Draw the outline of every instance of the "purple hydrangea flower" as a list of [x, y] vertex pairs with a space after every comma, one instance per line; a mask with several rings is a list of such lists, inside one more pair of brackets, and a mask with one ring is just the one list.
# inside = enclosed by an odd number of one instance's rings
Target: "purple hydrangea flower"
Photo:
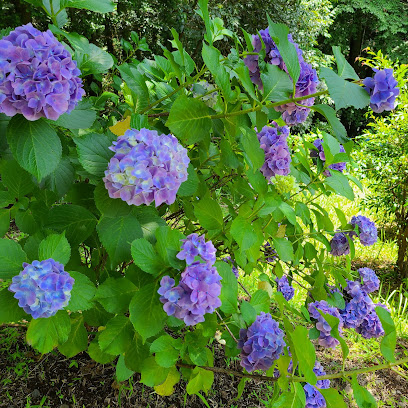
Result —
[[212, 265], [216, 262], [216, 250], [214, 246], [211, 241], [206, 242], [204, 235], [200, 236], [192, 232], [187, 238], [182, 240], [183, 243], [181, 247], [181, 251], [175, 256], [181, 260], [186, 260], [187, 265], [192, 264], [197, 256], [201, 257], [204, 261]]
[[306, 403], [305, 408], [322, 408], [326, 407], [326, 402], [323, 396], [317, 388], [308, 383], [306, 383], [304, 387], [305, 394], [306, 398]]
[[36, 260], [31, 264], [23, 263], [23, 270], [19, 275], [12, 277], [12, 283], [9, 287], [10, 292], [15, 292], [14, 297], [19, 300], [19, 306], [23, 308], [25, 312], [32, 315], [33, 319], [50, 317], [54, 315], [60, 310], [67, 306], [71, 297], [71, 291], [75, 280], [68, 273], [64, 271], [64, 266], [58, 262], [52, 259], [40, 261]]
[[261, 169], [261, 171], [269, 183], [270, 179], [276, 175], [288, 175], [290, 171], [291, 156], [288, 144], [286, 140], [289, 134], [289, 128], [285, 126], [280, 128], [276, 122], [272, 122], [272, 126], [266, 126], [257, 134], [260, 146], [265, 152], [265, 161]]
[[[383, 336], [385, 333], [380, 320], [374, 308], [370, 313], [366, 315], [361, 324], [357, 328], [356, 326], [356, 331], [360, 334], [365, 338], [377, 338]], [[379, 306], [387, 309], [385, 305], [381, 304], [377, 304], [374, 306]]]
[[82, 98], [85, 93], [83, 89], [82, 80], [78, 77], [81, 73], [71, 55], [49, 30], [42, 32], [34, 28], [30, 23], [17, 28], [8, 35], [0, 39], [0, 111], [10, 117], [20, 113], [27, 119], [33, 121], [45, 117], [54, 121], [62, 114], [71, 112]]
[[364, 268], [357, 269], [363, 282], [362, 288], [366, 293], [370, 293], [375, 291], [379, 289], [380, 283], [380, 282], [376, 274], [372, 269], [366, 267]]
[[[377, 229], [374, 222], [373, 222], [368, 218], [362, 215], [353, 216], [350, 223], [354, 229], [357, 224], [359, 233], [359, 238], [362, 245], [367, 246], [371, 246], [377, 242]], [[356, 235], [352, 231], [351, 236]]]
[[339, 344], [338, 340], [331, 336], [331, 327], [319, 312], [319, 310], [325, 314], [329, 314], [339, 319], [339, 324], [338, 328], [340, 334], [343, 326], [343, 321], [337, 308], [329, 305], [325, 300], [321, 300], [308, 305], [308, 310], [310, 314], [313, 318], [317, 320], [316, 327], [320, 332], [319, 340], [318, 341], [321, 346], [331, 348], [335, 348]]
[[294, 288], [290, 285], [287, 278], [284, 274], [281, 279], [277, 278], [276, 277], [275, 281], [277, 284], [277, 290], [282, 293], [284, 297], [287, 301], [291, 300], [294, 296], [295, 290], [294, 292]]
[[[323, 147], [323, 139], [316, 139], [313, 143], [313, 144], [318, 150], [319, 151], [311, 150], [310, 155], [312, 157], [320, 158], [323, 162], [323, 165], [326, 159], [325, 160], [325, 155]], [[330, 169], [336, 170], [342, 172], [346, 169], [346, 164], [345, 162], [341, 162], [339, 163], [335, 163], [328, 166], [328, 170], [327, 168], [323, 173], [326, 177], [330, 177], [331, 175], [329, 168]], [[339, 152], [341, 153], [345, 153], [345, 151], [344, 146], [340, 144], [340, 148]]]
[[237, 345], [241, 352], [241, 365], [249, 372], [256, 370], [268, 370], [283, 352], [283, 347], [286, 345], [284, 339], [284, 332], [279, 328], [279, 324], [275, 321], [269, 313], [262, 312], [257, 317], [254, 323], [247, 329], [240, 329], [240, 338]]
[[231, 257], [232, 256], [227, 255], [221, 260], [227, 263], [230, 263], [232, 267], [232, 271], [238, 280], [239, 276], [239, 271], [235, 265]]
[[119, 198], [131, 205], [138, 206], [142, 204], [150, 205], [154, 201], [156, 207], [163, 203], [170, 204], [174, 203], [178, 189], [183, 182], [187, 180], [188, 175], [187, 170], [190, 161], [187, 155], [187, 151], [173, 135], [159, 135], [156, 131], [143, 128], [141, 130], [131, 129], [126, 131], [124, 135], [119, 137], [110, 148], [115, 154], [110, 161], [103, 180], [111, 198]]
[[[316, 375], [317, 376], [321, 376], [326, 375], [326, 373], [321, 363], [316, 360], [315, 363], [313, 370]], [[326, 380], [318, 380], [316, 384], [316, 387], [320, 389], [326, 389], [330, 388], [330, 380], [328, 379], [324, 379]]]
[[334, 256], [339, 256], [346, 255], [350, 253], [350, 245], [348, 240], [346, 234], [342, 232], [337, 232], [339, 233], [335, 233], [335, 234], [330, 242], [331, 249], [330, 253]]
[[207, 263], [203, 263], [195, 262], [187, 267], [181, 275], [179, 285], [175, 286], [175, 280], [167, 276], [162, 278], [158, 292], [161, 296], [160, 301], [164, 304], [163, 309], [170, 316], [174, 316], [184, 321], [187, 326], [192, 326], [204, 321], [204, 315], [208, 313], [213, 313], [215, 309], [221, 306], [221, 302], [219, 298], [221, 291], [221, 277], [218, 273], [216, 268]]
[[371, 101], [370, 106], [373, 111], [377, 113], [380, 113], [384, 111], [389, 111], [394, 110], [396, 98], [399, 95], [400, 91], [397, 86], [398, 84], [393, 75], [393, 69], [388, 69], [380, 70], [373, 68], [375, 73], [373, 78], [368, 77], [363, 80], [363, 84], [365, 85], [365, 89], [370, 95], [370, 99]]
[[264, 245], [264, 253], [266, 257], [266, 261], [270, 263], [278, 259], [279, 258], [276, 251], [272, 248], [269, 242], [266, 242]]

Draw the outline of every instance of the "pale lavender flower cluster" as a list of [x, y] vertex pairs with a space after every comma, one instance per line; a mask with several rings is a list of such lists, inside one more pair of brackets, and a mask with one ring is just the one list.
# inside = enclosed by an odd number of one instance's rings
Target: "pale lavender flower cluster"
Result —
[[358, 269], [358, 271], [362, 280], [363, 284], [362, 283], [362, 288], [366, 293], [370, 293], [375, 291], [379, 289], [380, 283], [379, 279], [376, 274], [372, 269], [365, 267], [366, 268], [362, 268]]
[[85, 93], [83, 89], [82, 80], [78, 77], [81, 73], [71, 55], [49, 30], [42, 32], [35, 28], [30, 24], [15, 28], [16, 29], [0, 40], [0, 111], [10, 117], [20, 113], [27, 119], [33, 121], [45, 117], [54, 121], [62, 114], [71, 112]]
[[347, 238], [347, 237], [346, 233], [342, 232], [337, 232], [335, 234], [330, 242], [331, 249], [330, 253], [334, 256], [339, 256], [346, 255], [350, 253], [350, 244]]
[[266, 126], [257, 134], [260, 146], [265, 152], [265, 161], [261, 169], [261, 171], [266, 179], [270, 182], [270, 179], [276, 175], [288, 175], [290, 171], [291, 156], [287, 140], [289, 134], [289, 130], [288, 126], [280, 127], [276, 122], [272, 122], [272, 126]]
[[15, 293], [14, 297], [19, 300], [19, 306], [23, 308], [25, 312], [31, 315], [34, 319], [50, 317], [54, 315], [60, 310], [67, 306], [71, 297], [71, 291], [75, 280], [64, 270], [64, 266], [51, 258], [43, 261], [34, 260], [31, 264], [23, 263], [23, 270], [19, 275], [12, 277], [12, 283], [9, 287], [10, 291]]
[[308, 383], [306, 383], [304, 387], [305, 394], [306, 398], [306, 403], [305, 408], [324, 408], [327, 406], [325, 400], [323, 396], [317, 388]]
[[275, 321], [269, 313], [262, 312], [257, 317], [254, 323], [247, 329], [240, 329], [240, 338], [237, 345], [241, 352], [241, 365], [249, 372], [256, 370], [268, 370], [283, 352], [283, 347], [286, 345], [284, 339], [284, 332], [279, 328], [279, 324]]
[[[323, 146], [323, 140], [321, 139], [316, 139], [313, 143], [313, 144], [318, 150], [319, 151], [313, 150], [311, 150], [310, 155], [312, 157], [321, 158], [319, 159], [323, 161], [323, 165], [326, 160], [324, 151]], [[339, 163], [335, 163], [328, 166], [328, 170], [327, 168], [323, 173], [326, 177], [330, 177], [331, 175], [329, 168], [330, 169], [336, 170], [342, 172], [346, 169], [346, 164], [345, 162], [341, 162]], [[345, 151], [344, 146], [340, 144], [340, 148], [339, 152], [341, 153], [345, 153]]]
[[393, 70], [388, 68], [381, 70], [373, 68], [375, 73], [373, 78], [368, 77], [363, 80], [363, 84], [365, 85], [365, 90], [370, 94], [370, 106], [373, 111], [377, 113], [380, 113], [384, 111], [389, 111], [394, 110], [396, 98], [400, 92], [397, 82], [393, 75]]
[[204, 315], [208, 313], [213, 313], [215, 309], [221, 306], [221, 302], [219, 298], [221, 291], [221, 281], [222, 279], [217, 270], [213, 265], [215, 261], [215, 249], [211, 241], [205, 242], [204, 237], [198, 237], [197, 234], [191, 234], [184, 240], [180, 251], [177, 255], [177, 258], [185, 260], [188, 265], [182, 274], [179, 284], [175, 287], [175, 280], [165, 275], [161, 280], [158, 292], [161, 296], [160, 301], [164, 304], [163, 309], [170, 316], [174, 316], [184, 321], [187, 326], [192, 326], [204, 321]]
[[188, 175], [187, 170], [190, 160], [185, 149], [173, 135], [159, 135], [157, 131], [142, 128], [141, 130], [131, 129], [126, 131], [124, 135], [119, 137], [110, 148], [115, 154], [110, 161], [103, 180], [111, 198], [119, 198], [131, 205], [138, 206], [144, 204], [149, 205], [154, 201], [156, 207], [163, 203], [170, 204], [174, 203], [178, 189], [183, 182], [187, 180]]
[[[364, 246], [370, 246], [376, 243], [378, 236], [377, 229], [374, 222], [368, 218], [362, 215], [353, 216], [350, 222], [353, 228], [358, 227], [359, 234], [358, 234], [360, 242]], [[354, 231], [351, 235], [355, 235]]]
[[232, 268], [232, 271], [238, 280], [239, 277], [239, 271], [237, 267], [235, 265], [231, 257], [232, 256], [227, 255], [221, 260], [227, 263], [230, 263]]
[[281, 279], [277, 278], [276, 277], [275, 281], [277, 284], [277, 291], [281, 292], [286, 300], [288, 301], [292, 299], [294, 296], [294, 292], [295, 294], [294, 288], [290, 285], [286, 276], [284, 274]]
[[329, 305], [325, 300], [315, 302], [308, 304], [308, 310], [311, 316], [316, 320], [316, 327], [320, 332], [319, 340], [318, 341], [321, 346], [329, 348], [335, 348], [339, 344], [338, 340], [331, 336], [331, 327], [319, 312], [319, 310], [325, 314], [329, 314], [339, 319], [339, 324], [338, 329], [340, 334], [343, 326], [343, 321], [337, 308]]

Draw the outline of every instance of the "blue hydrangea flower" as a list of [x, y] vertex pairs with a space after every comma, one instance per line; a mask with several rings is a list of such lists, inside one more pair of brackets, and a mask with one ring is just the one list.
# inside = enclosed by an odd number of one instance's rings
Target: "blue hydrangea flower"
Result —
[[[319, 151], [313, 150], [311, 150], [310, 155], [312, 157], [320, 158], [323, 162], [323, 166], [326, 159], [325, 160], [325, 155], [323, 147], [323, 139], [316, 139], [313, 143], [313, 144], [318, 150]], [[346, 169], [346, 164], [345, 162], [341, 162], [339, 163], [335, 163], [328, 166], [328, 170], [327, 168], [323, 173], [326, 177], [330, 177], [331, 175], [329, 168], [330, 169], [336, 170], [342, 172]], [[345, 151], [344, 146], [340, 144], [340, 147], [339, 152], [341, 153], [345, 153]]]
[[187, 238], [182, 240], [183, 243], [181, 247], [181, 251], [175, 256], [181, 260], [186, 260], [187, 265], [192, 264], [197, 256], [201, 257], [204, 261], [212, 265], [216, 262], [216, 250], [214, 246], [211, 241], [206, 242], [204, 235], [200, 236], [192, 232]]
[[126, 131], [124, 135], [119, 137], [110, 148], [115, 154], [110, 161], [103, 180], [111, 198], [119, 198], [131, 205], [138, 206], [142, 204], [150, 205], [154, 201], [156, 207], [163, 203], [170, 204], [174, 203], [178, 189], [183, 182], [187, 180], [188, 175], [187, 170], [190, 161], [187, 155], [187, 151], [173, 135], [159, 135], [156, 131], [143, 128], [141, 130], [131, 129]]
[[221, 277], [218, 273], [216, 268], [207, 263], [195, 262], [187, 267], [181, 275], [180, 283], [175, 287], [175, 280], [167, 276], [162, 278], [158, 292], [161, 296], [160, 300], [164, 305], [164, 311], [170, 316], [174, 316], [184, 321], [187, 326], [192, 326], [204, 321], [204, 315], [208, 313], [213, 313], [215, 309], [221, 306], [221, 302], [219, 298], [221, 291]]
[[[326, 373], [321, 363], [316, 360], [315, 363], [313, 370], [316, 375], [317, 376], [321, 376], [326, 375]], [[328, 379], [324, 379], [326, 380], [318, 380], [316, 384], [316, 387], [320, 389], [326, 389], [330, 388], [330, 380]]]
[[335, 234], [330, 242], [331, 249], [330, 253], [334, 256], [339, 256], [346, 255], [350, 253], [350, 245], [348, 240], [346, 234], [342, 232], [337, 232], [339, 233], [335, 233]]
[[238, 280], [239, 276], [239, 271], [237, 267], [235, 265], [231, 257], [232, 256], [227, 255], [221, 260], [227, 263], [230, 263], [232, 267], [232, 271]]
[[33, 261], [32, 264], [23, 263], [23, 270], [19, 275], [12, 277], [12, 283], [9, 287], [10, 291], [15, 293], [14, 297], [19, 300], [19, 306], [23, 308], [25, 312], [32, 315], [33, 319], [50, 317], [54, 315], [60, 310], [67, 306], [71, 297], [71, 291], [75, 280], [68, 273], [64, 271], [64, 266], [58, 262], [52, 259], [40, 261]]
[[[373, 222], [368, 218], [362, 215], [353, 216], [350, 223], [354, 229], [357, 224], [359, 234], [358, 234], [360, 242], [364, 246], [370, 246], [376, 243], [378, 235], [377, 233], [377, 229], [374, 222]], [[353, 231], [350, 236], [356, 235]]]
[[264, 254], [266, 257], [266, 261], [270, 263], [278, 259], [279, 258], [276, 251], [271, 246], [269, 242], [266, 242], [264, 245]]
[[369, 293], [373, 292], [379, 289], [380, 283], [379, 279], [376, 274], [372, 269], [366, 267], [364, 268], [357, 269], [363, 282], [362, 286], [362, 290], [364, 290], [364, 292]]
[[305, 408], [322, 408], [326, 407], [326, 402], [323, 396], [317, 388], [308, 383], [306, 383], [304, 387], [305, 394], [306, 398], [306, 404]]
[[384, 111], [389, 111], [393, 110], [395, 106], [396, 98], [399, 94], [400, 90], [397, 86], [398, 84], [393, 75], [393, 70], [387, 68], [383, 70], [373, 69], [375, 73], [373, 78], [368, 77], [363, 80], [363, 84], [365, 85], [365, 89], [370, 95], [370, 106], [373, 111], [377, 113], [380, 113]]
[[[374, 308], [370, 313], [366, 315], [361, 324], [357, 328], [356, 326], [356, 331], [360, 334], [365, 338], [369, 339], [370, 338], [377, 338], [383, 336], [385, 333], [380, 320]], [[379, 306], [387, 309], [385, 305], [381, 304], [377, 304], [374, 306]]]
[[284, 274], [281, 279], [277, 278], [276, 277], [275, 281], [277, 284], [277, 290], [282, 293], [284, 297], [287, 301], [291, 300], [294, 296], [295, 290], [294, 292], [294, 288], [290, 285], [287, 278]]
[[30, 23], [17, 28], [8, 35], [0, 39], [0, 111], [10, 117], [20, 113], [27, 119], [32, 121], [44, 117], [55, 121], [62, 114], [71, 112], [82, 98], [85, 93], [83, 89], [82, 80], [78, 77], [81, 73], [68, 51], [56, 38], [50, 30], [42, 32], [34, 28]]
[[288, 144], [286, 140], [289, 134], [289, 128], [285, 126], [280, 128], [276, 122], [272, 122], [272, 126], [266, 126], [257, 134], [260, 146], [265, 152], [265, 161], [261, 169], [261, 171], [265, 178], [271, 183], [270, 179], [276, 175], [288, 175], [290, 171], [291, 156]]
[[338, 325], [339, 332], [341, 335], [343, 325], [343, 321], [337, 308], [329, 305], [325, 300], [321, 300], [308, 304], [308, 310], [312, 318], [318, 321], [316, 323], [316, 327], [320, 332], [320, 334], [318, 342], [321, 346], [329, 348], [335, 348], [339, 344], [338, 340], [331, 336], [331, 327], [319, 312], [319, 310], [326, 314], [329, 314], [339, 319], [339, 327]]
[[279, 324], [275, 321], [269, 313], [262, 312], [257, 317], [254, 323], [247, 329], [240, 329], [240, 338], [237, 345], [241, 352], [240, 356], [241, 360], [240, 364], [249, 372], [256, 370], [268, 370], [283, 352], [283, 347], [286, 345], [284, 339], [284, 332], [279, 328]]

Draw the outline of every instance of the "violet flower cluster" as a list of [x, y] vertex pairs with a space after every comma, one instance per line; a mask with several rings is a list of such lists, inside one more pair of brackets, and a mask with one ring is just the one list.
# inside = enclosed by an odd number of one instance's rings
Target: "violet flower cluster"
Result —
[[232, 256], [227, 255], [221, 260], [227, 263], [231, 264], [232, 270], [232, 271], [238, 280], [239, 277], [239, 271], [237, 267], [235, 265], [231, 257]]
[[286, 126], [281, 127], [275, 122], [271, 122], [272, 126], [266, 126], [257, 134], [260, 146], [264, 151], [265, 155], [265, 162], [261, 168], [261, 172], [270, 183], [270, 179], [276, 175], [288, 175], [290, 171], [291, 156], [287, 140], [289, 133], [289, 128]]
[[279, 259], [279, 257], [275, 249], [272, 248], [270, 243], [268, 242], [266, 242], [263, 247], [264, 247], [264, 255], [267, 262], [270, 263], [278, 259]]
[[[359, 232], [358, 236], [360, 241], [363, 246], [370, 246], [376, 243], [378, 236], [377, 229], [374, 222], [368, 218], [362, 215], [353, 216], [350, 222], [353, 228], [358, 227], [358, 232]], [[350, 235], [356, 235], [353, 231]]]
[[247, 329], [240, 329], [240, 338], [237, 346], [241, 351], [241, 360], [240, 364], [249, 372], [256, 370], [268, 370], [279, 357], [283, 353], [283, 349], [285, 345], [284, 336], [284, 332], [279, 328], [279, 324], [275, 321], [269, 313], [262, 312], [257, 317], [254, 323]]
[[19, 306], [23, 308], [25, 312], [31, 315], [34, 319], [50, 317], [54, 315], [60, 310], [67, 306], [71, 297], [71, 291], [75, 280], [64, 270], [64, 266], [51, 258], [43, 261], [34, 260], [31, 264], [23, 263], [23, 271], [18, 275], [13, 277], [9, 290], [15, 293], [14, 296], [19, 302]]
[[[313, 150], [311, 150], [310, 155], [312, 157], [318, 158], [323, 161], [323, 166], [326, 160], [324, 151], [323, 146], [323, 139], [316, 139], [313, 143], [313, 144], [318, 150], [319, 151]], [[330, 169], [336, 170], [342, 172], [346, 169], [346, 164], [345, 162], [341, 162], [339, 163], [335, 163], [328, 166], [328, 170], [327, 168], [323, 173], [326, 177], [330, 177], [331, 175], [329, 168]], [[345, 151], [344, 146], [340, 144], [340, 148], [339, 152], [341, 153], [345, 153]]]
[[[380, 320], [374, 308], [370, 313], [368, 313], [365, 317], [360, 325], [355, 330], [365, 338], [369, 339], [370, 338], [377, 338], [383, 336], [385, 333]], [[387, 309], [384, 305], [379, 303], [374, 305], [376, 307], [381, 307]]]
[[331, 249], [330, 253], [334, 256], [339, 256], [346, 255], [350, 253], [350, 244], [347, 238], [347, 237], [346, 233], [342, 232], [337, 232], [335, 234], [330, 242]]
[[27, 119], [33, 121], [44, 117], [55, 121], [62, 114], [71, 112], [82, 98], [85, 93], [83, 89], [82, 81], [78, 76], [82, 74], [68, 51], [56, 38], [50, 30], [43, 32], [39, 31], [29, 23], [17, 28], [8, 35], [0, 39], [0, 111], [10, 117], [20, 113]]
[[[326, 372], [325, 372], [323, 367], [320, 362], [316, 360], [315, 363], [313, 370], [316, 375], [317, 376], [321, 376], [326, 375]], [[320, 389], [326, 389], [330, 388], [330, 380], [328, 379], [324, 379], [326, 380], [318, 380], [316, 384], [316, 387]]]
[[379, 279], [376, 274], [372, 269], [365, 267], [363, 268], [358, 269], [359, 274], [362, 281], [362, 285], [361, 287], [364, 292], [369, 293], [373, 292], [379, 289], [380, 285], [380, 283]]
[[281, 292], [287, 301], [291, 300], [294, 296], [295, 291], [293, 287], [289, 284], [287, 277], [284, 275], [281, 279], [277, 278], [276, 277], [275, 281], [277, 284], [277, 291]]
[[205, 242], [204, 237], [200, 237], [196, 234], [192, 234], [182, 241], [181, 251], [176, 255], [178, 259], [186, 260], [187, 266], [181, 276], [179, 284], [175, 287], [175, 280], [165, 275], [161, 280], [158, 292], [161, 296], [160, 301], [164, 304], [163, 309], [170, 316], [174, 316], [184, 321], [187, 326], [192, 326], [204, 321], [204, 315], [208, 313], [213, 313], [215, 309], [221, 306], [221, 302], [219, 298], [221, 291], [221, 277], [216, 269], [213, 265], [215, 261], [215, 249], [211, 241]]
[[370, 94], [370, 106], [373, 111], [377, 113], [380, 113], [384, 111], [389, 111], [394, 110], [396, 99], [400, 92], [397, 82], [393, 75], [393, 70], [388, 68], [381, 70], [373, 68], [374, 72], [375, 72], [374, 77], [368, 77], [363, 80], [363, 84], [365, 85], [365, 90]]
[[305, 408], [324, 408], [327, 406], [324, 398], [320, 391], [314, 386], [308, 383], [306, 383], [304, 387], [306, 402]]
[[149, 205], [154, 201], [156, 207], [163, 203], [170, 204], [174, 203], [178, 189], [183, 182], [187, 180], [188, 175], [187, 170], [190, 160], [185, 149], [173, 135], [159, 135], [157, 131], [142, 128], [141, 130], [131, 129], [126, 131], [124, 135], [119, 137], [110, 148], [115, 154], [110, 161], [103, 180], [111, 198], [119, 198], [129, 204], [138, 206], [144, 204]]
[[[296, 85], [295, 97], [305, 97], [316, 92], [316, 89], [319, 82], [316, 71], [311, 66], [305, 62], [301, 51], [298, 45], [293, 40], [289, 33], [288, 39], [295, 47], [299, 61], [300, 67], [300, 75]], [[293, 125], [301, 123], [305, 121], [310, 111], [310, 107], [314, 102], [314, 97], [299, 101], [299, 104], [305, 106], [299, 106], [292, 102], [276, 107], [276, 110], [283, 112], [282, 119], [289, 125]], [[270, 64], [275, 65], [286, 72], [288, 72], [282, 57], [275, 43], [269, 33], [269, 27], [264, 30], [261, 30], [260, 33], [262, 40], [265, 45], [265, 57], [264, 62]], [[261, 90], [263, 87], [260, 72], [258, 55], [248, 55], [244, 61], [249, 70], [252, 82], [256, 84]], [[254, 52], [260, 52], [262, 48], [262, 42], [258, 35], [253, 35], [253, 40]]]

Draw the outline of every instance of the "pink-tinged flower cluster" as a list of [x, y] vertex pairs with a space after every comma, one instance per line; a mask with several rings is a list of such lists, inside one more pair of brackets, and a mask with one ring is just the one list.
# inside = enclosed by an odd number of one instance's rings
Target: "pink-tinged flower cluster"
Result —
[[215, 261], [215, 249], [211, 241], [205, 242], [204, 237], [198, 237], [197, 234], [191, 234], [184, 240], [180, 251], [177, 255], [177, 259], [186, 260], [187, 266], [182, 274], [179, 284], [175, 287], [175, 280], [165, 275], [161, 280], [158, 292], [161, 296], [160, 301], [164, 304], [163, 309], [170, 316], [174, 316], [184, 321], [187, 326], [195, 325], [205, 320], [204, 315], [208, 313], [213, 313], [221, 304], [219, 297], [221, 293], [221, 281], [222, 279], [217, 270], [213, 265]]
[[[316, 139], [313, 143], [313, 144], [318, 150], [319, 151], [313, 150], [311, 150], [310, 155], [312, 157], [318, 158], [323, 161], [323, 166], [326, 160], [324, 151], [323, 146], [323, 140], [321, 139]], [[341, 162], [339, 163], [335, 163], [328, 166], [328, 170], [327, 168], [323, 173], [326, 177], [330, 177], [331, 175], [329, 168], [330, 169], [336, 170], [342, 172], [346, 169], [346, 164], [345, 162]], [[341, 153], [345, 153], [345, 151], [344, 146], [340, 144], [340, 147], [339, 152]]]
[[237, 345], [241, 352], [240, 356], [241, 360], [240, 364], [249, 372], [256, 370], [268, 370], [283, 352], [283, 347], [286, 345], [284, 339], [284, 332], [279, 328], [279, 324], [275, 321], [269, 313], [262, 312], [257, 317], [254, 323], [247, 329], [240, 329], [240, 338]]
[[365, 267], [366, 268], [362, 268], [358, 269], [358, 271], [362, 280], [363, 284], [362, 283], [362, 288], [366, 293], [370, 293], [375, 291], [379, 289], [380, 285], [380, 283], [379, 279], [376, 274], [372, 269]]
[[319, 312], [320, 311], [326, 314], [329, 314], [339, 319], [339, 324], [338, 329], [340, 334], [343, 326], [343, 321], [337, 308], [329, 305], [325, 300], [315, 302], [308, 304], [308, 310], [310, 314], [313, 319], [317, 320], [316, 327], [320, 332], [319, 340], [318, 341], [321, 346], [329, 348], [335, 348], [339, 344], [338, 340], [331, 336], [331, 327], [324, 318]]
[[272, 126], [266, 126], [257, 134], [260, 146], [265, 152], [265, 162], [261, 168], [261, 172], [270, 183], [270, 179], [276, 175], [288, 175], [290, 171], [291, 156], [287, 140], [289, 133], [289, 128], [285, 126], [280, 128], [276, 122], [272, 122]]
[[393, 70], [387, 68], [383, 70], [374, 69], [374, 78], [368, 77], [363, 80], [363, 84], [365, 85], [365, 90], [370, 94], [370, 106], [373, 111], [377, 113], [380, 113], [384, 111], [389, 111], [394, 110], [396, 99], [400, 92], [397, 82], [393, 75]]
[[[353, 228], [358, 227], [358, 232], [359, 240], [363, 246], [370, 246], [376, 243], [378, 236], [377, 229], [374, 222], [368, 218], [362, 215], [353, 216], [350, 222]], [[356, 235], [353, 231], [350, 236]]]
[[103, 180], [111, 198], [119, 198], [131, 205], [139, 206], [143, 204], [150, 205], [153, 201], [156, 207], [163, 203], [170, 204], [174, 203], [178, 189], [183, 182], [187, 180], [188, 175], [187, 170], [190, 161], [186, 150], [173, 135], [159, 135], [156, 131], [143, 128], [141, 130], [131, 129], [126, 131], [124, 135], [119, 137], [110, 148], [115, 154], [110, 161]]
[[12, 277], [12, 283], [9, 287], [10, 291], [15, 293], [14, 296], [19, 302], [19, 306], [23, 308], [25, 312], [31, 315], [34, 319], [50, 317], [54, 315], [60, 310], [67, 306], [71, 297], [71, 291], [75, 280], [68, 273], [64, 271], [64, 266], [58, 262], [52, 259], [40, 261], [33, 261], [32, 264], [23, 263], [23, 270], [19, 275]]
[[331, 249], [330, 253], [334, 256], [339, 256], [346, 255], [350, 253], [350, 244], [347, 238], [347, 237], [346, 233], [342, 232], [337, 232], [335, 234], [330, 242]]
[[281, 292], [287, 301], [291, 300], [294, 296], [295, 291], [293, 287], [289, 284], [287, 277], [284, 275], [281, 279], [277, 278], [276, 277], [275, 281], [277, 284], [277, 291]]
[[10, 117], [20, 113], [27, 119], [33, 121], [45, 117], [54, 121], [62, 114], [71, 112], [85, 93], [83, 89], [82, 80], [78, 77], [81, 73], [71, 55], [49, 30], [42, 32], [34, 28], [30, 23], [16, 29], [0, 40], [0, 111]]

